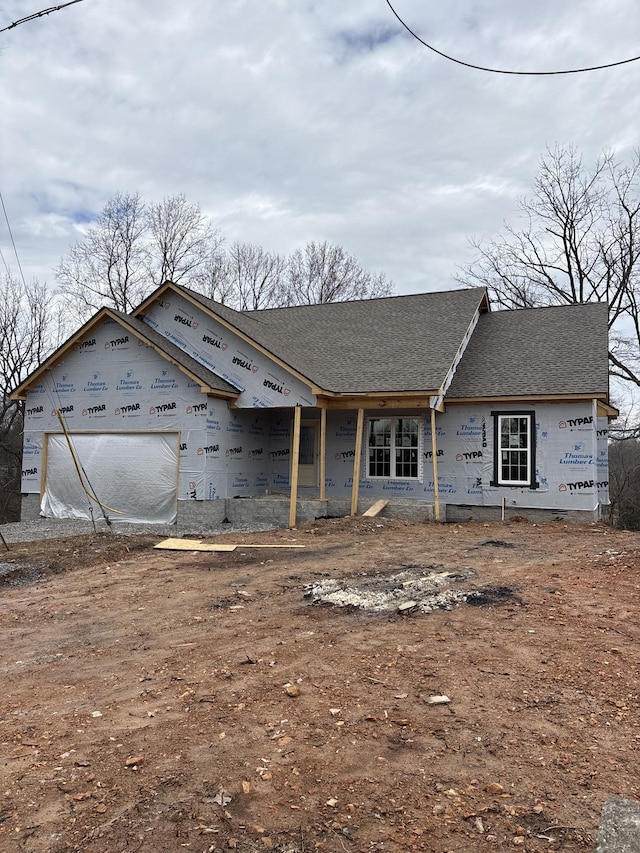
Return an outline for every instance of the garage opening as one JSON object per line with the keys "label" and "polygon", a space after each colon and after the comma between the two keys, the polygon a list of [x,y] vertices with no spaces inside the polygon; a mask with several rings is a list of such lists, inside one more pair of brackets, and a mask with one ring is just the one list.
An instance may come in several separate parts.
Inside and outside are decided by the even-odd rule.
{"label": "garage opening", "polygon": [[112,522],[149,523],[175,523],[177,514],[178,464],[179,458],[179,432],[147,432],[143,433],[69,433],[73,453],[64,434],[45,434],[45,456],[46,460],[44,490],[41,502],[41,512],[45,517],[90,519],[102,517],[102,509],[86,492],[92,493],[106,507],[105,511]]}

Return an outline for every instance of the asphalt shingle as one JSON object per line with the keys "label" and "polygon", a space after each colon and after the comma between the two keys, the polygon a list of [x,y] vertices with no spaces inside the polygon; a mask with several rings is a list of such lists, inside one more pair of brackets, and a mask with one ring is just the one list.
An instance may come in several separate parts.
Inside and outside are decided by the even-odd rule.
{"label": "asphalt shingle", "polygon": [[466,332],[485,296],[485,288],[479,288],[318,305],[308,305],[239,313],[182,287],[190,297],[246,334],[268,351],[324,390],[336,393],[384,393],[437,391],[444,380]]}
{"label": "asphalt shingle", "polygon": [[483,314],[460,363],[447,394],[447,399],[456,398],[537,395],[608,395],[608,356],[607,307],[604,302],[495,312]]}

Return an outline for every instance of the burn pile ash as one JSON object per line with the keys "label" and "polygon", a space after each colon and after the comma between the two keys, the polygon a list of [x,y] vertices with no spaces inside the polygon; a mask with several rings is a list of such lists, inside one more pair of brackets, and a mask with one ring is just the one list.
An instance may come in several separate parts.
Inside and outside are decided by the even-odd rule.
{"label": "burn pile ash", "polygon": [[310,599],[312,603],[352,608],[379,613],[420,611],[428,614],[437,608],[451,610],[457,604],[466,600],[467,591],[452,585],[467,581],[475,574],[473,569],[467,568],[450,571],[417,572],[413,567],[390,575],[364,575],[347,579],[327,578],[304,587],[304,597]]}
{"label": "burn pile ash", "polygon": [[469,587],[469,583],[476,575],[475,570],[469,567],[452,570],[438,570],[418,564],[408,564],[400,571],[390,575],[364,573],[355,577],[338,579],[328,578],[304,586],[304,595],[313,605],[323,605],[382,614],[396,613],[405,614],[420,612],[428,614],[437,609],[450,610],[462,602],[477,606],[494,606],[509,603],[523,604],[521,600],[509,586],[487,586],[481,589]]}
{"label": "burn pile ash", "polygon": [[466,603],[473,606],[494,606],[507,603],[516,603],[522,606],[524,603],[520,596],[509,586],[489,586],[467,593],[466,599]]}

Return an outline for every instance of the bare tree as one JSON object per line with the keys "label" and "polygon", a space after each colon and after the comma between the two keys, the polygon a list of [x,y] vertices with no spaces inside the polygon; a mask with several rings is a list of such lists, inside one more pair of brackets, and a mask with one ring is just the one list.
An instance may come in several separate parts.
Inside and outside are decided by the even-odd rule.
{"label": "bare tree", "polygon": [[354,257],[346,253],[342,247],[329,244],[325,241],[321,243],[309,242],[305,248],[296,250],[288,260],[286,303],[292,305],[328,303],[386,296],[392,292],[393,286],[383,274],[373,275],[364,269]]}
{"label": "bare tree", "polygon": [[189,204],[183,194],[166,198],[161,202],[147,205],[146,222],[148,234],[148,271],[154,286],[158,286],[168,280],[177,283],[197,282],[204,272],[210,259],[218,254],[223,239],[197,204]]}
{"label": "bare tree", "polygon": [[589,170],[575,148],[559,146],[542,156],[532,196],[519,201],[523,224],[518,228],[507,225],[499,236],[487,242],[474,241],[478,259],[462,269],[457,278],[464,286],[486,285],[494,303],[506,309],[603,301],[609,304],[610,352],[610,372],[612,377],[640,387],[640,152],[636,151],[629,165],[620,165],[611,154],[602,155]]}
{"label": "bare tree", "polygon": [[283,285],[286,266],[286,261],[279,254],[270,252],[254,244],[236,241],[231,246],[227,254],[225,273],[229,296],[233,302],[233,306],[239,310],[256,310],[269,307],[277,307],[283,305]]}
{"label": "bare tree", "polygon": [[357,261],[340,247],[322,243],[311,242],[302,250],[297,250],[287,258],[251,243],[235,241],[224,254],[216,251],[202,268],[191,287],[217,301],[239,310],[249,310],[326,302],[342,301],[388,295],[394,287],[383,275],[375,276],[363,269]]}
{"label": "bare tree", "polygon": [[16,520],[19,516],[19,499],[22,453],[23,403],[10,400],[10,394],[41,362],[62,339],[62,331],[59,312],[46,287],[36,281],[30,286],[7,273],[1,280],[0,320],[0,521]]}
{"label": "bare tree", "polygon": [[389,295],[393,287],[383,274],[372,275],[340,246],[313,242],[286,258],[252,243],[237,241],[225,249],[223,237],[197,205],[188,203],[184,195],[169,197],[158,203],[146,203],[136,194],[118,194],[108,201],[96,222],[62,260],[56,271],[58,286],[76,320],[83,321],[105,304],[129,313],[156,287],[168,280],[185,285],[219,302],[240,310],[256,310],[270,307],[343,301]]}
{"label": "bare tree", "polygon": [[221,304],[234,307],[236,303],[236,296],[233,282],[229,273],[229,266],[222,244],[211,249],[193,277],[189,284],[192,289]]}
{"label": "bare tree", "polygon": [[67,257],[63,258],[56,272],[59,290],[68,300],[70,306],[80,321],[85,319],[105,304],[127,313],[143,299],[152,288],[147,271],[147,251],[144,240],[146,224],[145,206],[139,194],[118,194],[108,201],[94,226],[88,230],[85,239],[71,248]]}
{"label": "bare tree", "polygon": [[105,304],[125,312],[131,311],[156,287],[167,280],[187,285],[214,298],[222,296],[224,301],[230,302],[230,285],[223,252],[223,238],[197,204],[189,204],[183,194],[169,197],[158,203],[145,203],[139,194],[119,194],[109,200],[93,226],[89,228],[83,240],[73,245],[56,270],[59,291],[67,300],[76,320],[83,321]]}

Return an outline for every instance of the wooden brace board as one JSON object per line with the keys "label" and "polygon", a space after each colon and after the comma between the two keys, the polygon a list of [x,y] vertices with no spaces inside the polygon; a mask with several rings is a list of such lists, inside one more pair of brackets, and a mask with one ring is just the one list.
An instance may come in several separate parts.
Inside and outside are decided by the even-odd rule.
{"label": "wooden brace board", "polygon": [[363,517],[374,517],[378,515],[388,504],[388,500],[384,499],[379,499],[381,500],[376,501],[372,506],[363,513]]}

